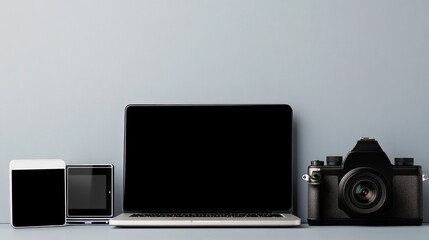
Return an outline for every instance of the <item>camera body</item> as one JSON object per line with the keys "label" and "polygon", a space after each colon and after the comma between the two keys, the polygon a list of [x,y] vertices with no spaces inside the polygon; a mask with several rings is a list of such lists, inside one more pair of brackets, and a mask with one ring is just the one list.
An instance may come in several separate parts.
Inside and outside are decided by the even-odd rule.
{"label": "camera body", "polygon": [[393,166],[388,157],[374,138],[361,138],[342,162],[342,156],[328,156],[326,166],[322,160],[311,161],[307,174],[302,177],[308,182],[308,225],[421,225],[423,216],[422,183],[422,171],[421,166],[415,166],[412,158],[396,158]]}

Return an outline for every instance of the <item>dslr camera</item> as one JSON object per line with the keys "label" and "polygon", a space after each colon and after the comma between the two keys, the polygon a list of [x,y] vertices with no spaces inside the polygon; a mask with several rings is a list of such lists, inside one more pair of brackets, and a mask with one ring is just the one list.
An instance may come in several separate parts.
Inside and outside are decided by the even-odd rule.
{"label": "dslr camera", "polygon": [[308,181],[308,225],[421,225],[423,211],[422,182],[427,179],[427,175],[422,175],[421,166],[414,165],[413,158],[396,158],[393,166],[388,157],[375,139],[364,137],[359,140],[343,161],[342,156],[327,156],[326,162],[317,160],[312,161],[308,169],[308,173],[303,176],[304,180]]}

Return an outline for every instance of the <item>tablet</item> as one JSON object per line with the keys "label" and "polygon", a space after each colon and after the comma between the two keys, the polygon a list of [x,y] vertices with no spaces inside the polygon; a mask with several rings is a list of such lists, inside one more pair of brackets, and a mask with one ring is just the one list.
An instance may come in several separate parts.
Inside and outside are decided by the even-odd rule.
{"label": "tablet", "polygon": [[9,165],[10,187],[10,210],[11,225],[16,228],[25,227],[60,226],[65,225],[66,194],[65,189],[65,164],[63,160],[59,159],[26,159],[24,160],[12,160]]}
{"label": "tablet", "polygon": [[74,164],[66,166],[67,172],[67,223],[72,224],[87,224],[108,223],[109,218],[113,217],[113,164]]}

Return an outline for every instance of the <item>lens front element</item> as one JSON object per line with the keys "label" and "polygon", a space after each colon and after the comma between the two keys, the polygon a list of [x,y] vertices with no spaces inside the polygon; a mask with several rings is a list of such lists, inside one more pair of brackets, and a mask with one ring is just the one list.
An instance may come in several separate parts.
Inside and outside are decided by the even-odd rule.
{"label": "lens front element", "polygon": [[380,196],[379,191],[380,191],[378,187],[376,182],[374,182],[374,179],[361,179],[355,183],[352,187],[351,196],[350,196],[353,203],[363,208],[367,208],[372,205],[375,201]]}

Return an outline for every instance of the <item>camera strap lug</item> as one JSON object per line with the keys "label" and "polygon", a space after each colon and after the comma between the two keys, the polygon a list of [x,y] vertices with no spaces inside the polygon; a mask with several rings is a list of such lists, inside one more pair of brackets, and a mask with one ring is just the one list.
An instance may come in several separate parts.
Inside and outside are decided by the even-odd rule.
{"label": "camera strap lug", "polygon": [[429,178],[428,174],[422,174],[422,180],[423,182],[428,180]]}
{"label": "camera strap lug", "polygon": [[302,174],[302,179],[305,181],[310,182],[310,176],[308,174],[304,174],[303,176]]}

